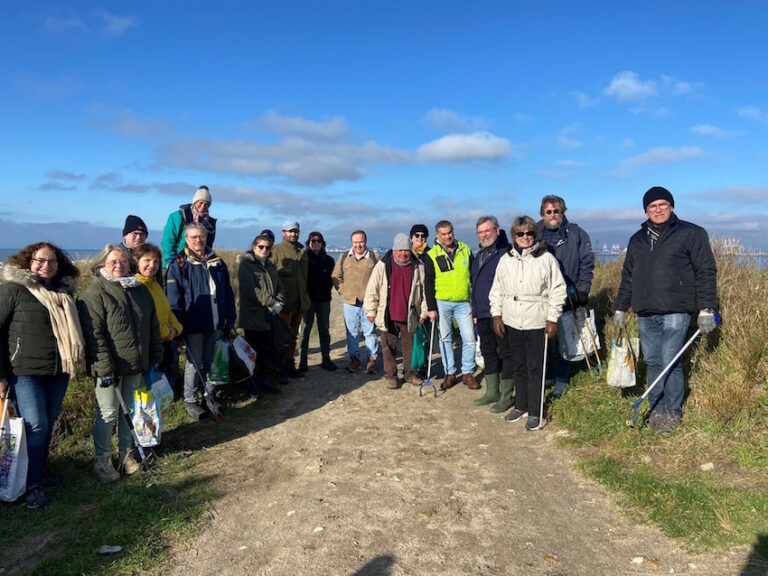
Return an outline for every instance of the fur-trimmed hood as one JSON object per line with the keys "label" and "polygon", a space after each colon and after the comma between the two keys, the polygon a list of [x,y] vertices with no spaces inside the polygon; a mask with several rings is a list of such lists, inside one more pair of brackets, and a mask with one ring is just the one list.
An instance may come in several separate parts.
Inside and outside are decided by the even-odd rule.
{"label": "fur-trimmed hood", "polygon": [[[41,280],[34,274],[30,270],[21,268],[15,265],[7,265],[0,265],[0,283],[11,283],[18,284],[26,288],[41,284]],[[65,292],[73,296],[76,288],[76,284],[73,278],[68,276],[64,276],[56,279],[54,287],[56,292]]]}

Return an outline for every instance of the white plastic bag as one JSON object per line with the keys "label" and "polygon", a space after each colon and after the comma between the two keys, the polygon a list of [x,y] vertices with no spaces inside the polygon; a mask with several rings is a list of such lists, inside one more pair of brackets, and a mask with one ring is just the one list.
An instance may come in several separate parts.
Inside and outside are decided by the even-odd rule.
{"label": "white plastic bag", "polygon": [[485,367],[484,359],[482,354],[479,335],[476,332],[475,339],[475,362],[476,366],[480,369],[484,369]]}
{"label": "white plastic bag", "polygon": [[28,460],[24,422],[23,418],[11,418],[7,416],[7,398],[3,405],[0,423],[0,501],[13,502],[23,495],[26,491]]}
{"label": "white plastic bag", "polygon": [[[595,352],[595,348],[600,349],[599,335],[596,329],[594,310],[588,310],[581,306],[574,311],[569,309],[562,314],[558,322],[558,335],[559,351],[562,358],[569,361],[578,361]],[[584,322],[586,316],[588,324]],[[594,337],[594,346],[592,339]]]}
{"label": "white plastic bag", "polygon": [[256,364],[256,352],[241,335],[239,335],[233,339],[232,344],[235,351],[238,357],[246,367],[251,376],[253,375]]}
{"label": "white plastic bag", "polygon": [[619,337],[618,341],[614,339],[612,342],[612,347],[608,363],[607,374],[606,380],[609,386],[621,388],[626,388],[635,386],[636,382],[636,358],[633,352],[639,348],[639,339],[631,339],[632,347],[629,346],[626,338]]}

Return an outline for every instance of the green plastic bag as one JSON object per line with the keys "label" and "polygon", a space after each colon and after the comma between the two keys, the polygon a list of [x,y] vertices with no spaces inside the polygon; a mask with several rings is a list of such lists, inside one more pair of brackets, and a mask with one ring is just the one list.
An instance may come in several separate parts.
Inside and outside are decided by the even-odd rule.
{"label": "green plastic bag", "polygon": [[413,348],[412,353],[411,364],[412,370],[419,370],[425,365],[426,357],[425,347],[427,344],[428,336],[424,324],[421,324],[419,328],[414,335]]}
{"label": "green plastic bag", "polygon": [[223,340],[217,340],[215,344],[213,356],[207,378],[208,383],[214,386],[224,385],[229,383],[229,344]]}

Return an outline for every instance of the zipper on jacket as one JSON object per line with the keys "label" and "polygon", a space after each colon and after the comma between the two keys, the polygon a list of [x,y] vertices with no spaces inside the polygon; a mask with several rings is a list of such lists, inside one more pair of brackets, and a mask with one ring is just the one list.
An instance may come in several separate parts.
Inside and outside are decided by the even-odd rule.
{"label": "zipper on jacket", "polygon": [[23,337],[19,336],[16,341],[16,347],[13,353],[10,358],[10,360],[12,363],[15,359],[20,350],[20,347],[22,342],[22,338]]}

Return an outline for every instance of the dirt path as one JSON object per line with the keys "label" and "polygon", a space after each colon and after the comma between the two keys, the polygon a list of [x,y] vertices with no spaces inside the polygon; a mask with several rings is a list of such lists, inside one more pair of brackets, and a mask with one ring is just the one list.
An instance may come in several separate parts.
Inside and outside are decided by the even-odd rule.
{"label": "dirt path", "polygon": [[[186,576],[207,574],[302,575],[449,575],[740,574],[749,550],[696,557],[652,527],[636,525],[616,507],[611,496],[600,486],[577,473],[568,454],[553,442],[561,432],[554,425],[535,433],[525,432],[523,422],[510,424],[471,403],[478,394],[460,385],[438,397],[418,397],[418,389],[409,385],[397,391],[386,390],[382,380],[343,372],[328,373],[318,368],[319,356],[314,354],[307,379],[287,384],[282,396],[257,413],[258,422],[228,422],[220,426],[239,426],[236,439],[210,443],[202,472],[216,474],[226,495],[211,506],[210,523],[199,535],[173,552],[172,573]],[[334,358],[344,366],[340,328],[336,321]]]}

